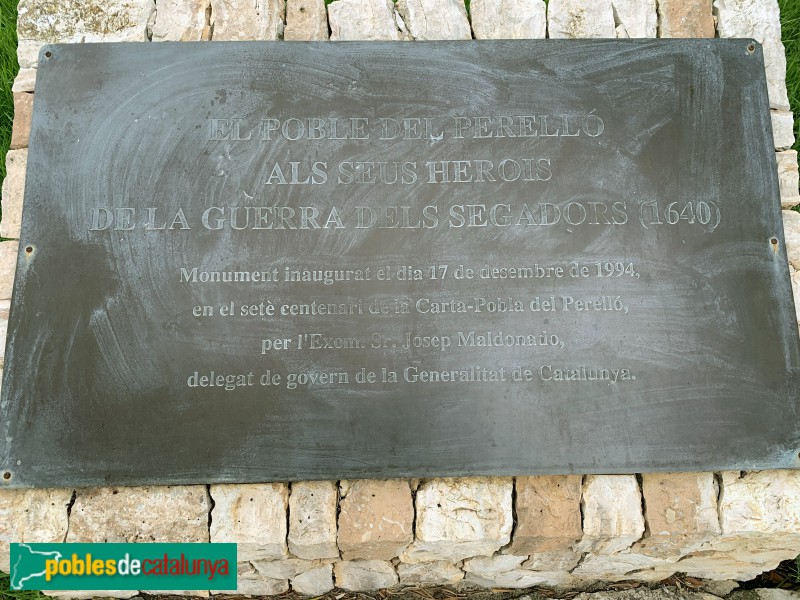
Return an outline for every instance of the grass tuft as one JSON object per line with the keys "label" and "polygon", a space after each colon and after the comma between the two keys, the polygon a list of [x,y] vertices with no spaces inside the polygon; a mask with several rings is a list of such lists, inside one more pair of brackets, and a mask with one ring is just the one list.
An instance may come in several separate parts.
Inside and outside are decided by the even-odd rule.
{"label": "grass tuft", "polygon": [[0,158],[0,182],[4,179],[6,174],[5,157],[9,147],[13,120],[13,96],[11,88],[18,69],[16,54],[17,42],[16,32],[17,0],[0,0]]}

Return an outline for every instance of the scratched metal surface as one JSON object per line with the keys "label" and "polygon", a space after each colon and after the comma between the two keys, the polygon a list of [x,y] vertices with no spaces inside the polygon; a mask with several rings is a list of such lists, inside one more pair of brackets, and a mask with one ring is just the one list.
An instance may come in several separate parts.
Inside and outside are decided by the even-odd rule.
{"label": "scratched metal surface", "polygon": [[[786,260],[761,48],[748,40],[546,41],[449,43],[245,43],[57,45],[44,48],[37,80],[22,231],[2,386],[0,468],[8,487],[555,473],[619,473],[664,470],[788,468],[798,466],[798,334]],[[370,268],[370,282],[181,282],[181,268],[203,272]],[[320,126],[316,138],[261,140],[261,119],[337,118],[343,130]],[[567,268],[562,278],[481,279],[479,269],[538,265]],[[423,139],[380,140],[380,119],[431,118]],[[357,162],[386,162],[384,178],[390,182],[394,163],[413,163],[397,183],[347,181]],[[280,315],[282,305],[360,303],[364,315]],[[422,371],[469,371],[506,380],[426,383],[405,380]],[[260,207],[272,229],[254,229],[255,208],[239,210],[252,218],[245,231],[231,228],[230,207]],[[241,388],[190,386],[213,373],[244,376]],[[274,304],[276,315],[220,315],[232,301],[235,308]],[[595,262],[622,263],[624,274],[598,278]],[[405,347],[406,335],[440,338],[433,347]],[[403,265],[424,270],[422,282],[397,278]],[[449,161],[449,184],[428,170],[435,161]],[[429,278],[429,265],[448,265],[444,280]],[[263,351],[264,340],[285,340],[289,348]],[[521,138],[519,115],[537,115]],[[279,230],[278,207],[296,212]],[[588,267],[591,275],[570,276],[572,263]],[[376,373],[376,382],[355,381],[360,370]],[[398,373],[398,383],[382,382],[383,370]],[[300,374],[300,385],[288,390],[289,375]],[[300,125],[291,121],[286,136],[296,137]],[[514,381],[526,368],[531,381]],[[556,345],[538,345],[545,333]],[[204,305],[214,316],[194,315]],[[572,310],[583,299],[592,309]]]}

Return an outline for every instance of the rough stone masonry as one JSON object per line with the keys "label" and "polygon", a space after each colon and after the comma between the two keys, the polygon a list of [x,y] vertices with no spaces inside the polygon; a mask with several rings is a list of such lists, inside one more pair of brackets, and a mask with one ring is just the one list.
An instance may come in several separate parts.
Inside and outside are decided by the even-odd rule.
{"label": "rough stone masonry", "polygon": [[[800,471],[471,478],[459,479],[315,482],[204,486],[12,490],[0,490],[0,570],[9,571],[8,542],[107,541],[238,542],[240,594],[269,595],[292,590],[312,597],[333,589],[368,590],[403,585],[470,583],[488,587],[575,586],[586,582],[627,580],[658,581],[678,572],[716,580],[748,579],[800,553]],[[785,53],[781,43],[778,0],[701,0],[549,0],[472,0],[470,16],[461,0],[336,0],[327,6],[318,0],[20,0],[18,28],[20,72],[14,84],[16,114],[2,197],[1,236],[12,240],[0,242],[0,331],[5,338],[23,202],[28,136],[39,49],[44,43],[183,40],[434,40],[447,39],[625,37],[745,37],[757,39],[764,48],[782,205],[785,210],[799,204],[797,159],[785,83]],[[800,307],[800,212],[783,211],[796,306]],[[111,592],[93,594],[129,597],[137,592]],[[185,592],[206,595],[214,591]]]}

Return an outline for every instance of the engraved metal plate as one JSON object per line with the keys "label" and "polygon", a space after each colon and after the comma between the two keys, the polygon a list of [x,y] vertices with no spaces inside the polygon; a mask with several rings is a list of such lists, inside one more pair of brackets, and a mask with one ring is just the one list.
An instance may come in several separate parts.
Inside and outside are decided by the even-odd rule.
{"label": "engraved metal plate", "polygon": [[553,473],[621,473],[660,470],[754,469],[798,466],[798,334],[786,259],[762,54],[749,40],[547,41],[440,43],[170,43],[50,46],[43,49],[37,81],[21,240],[2,387],[0,466],[9,487]]}

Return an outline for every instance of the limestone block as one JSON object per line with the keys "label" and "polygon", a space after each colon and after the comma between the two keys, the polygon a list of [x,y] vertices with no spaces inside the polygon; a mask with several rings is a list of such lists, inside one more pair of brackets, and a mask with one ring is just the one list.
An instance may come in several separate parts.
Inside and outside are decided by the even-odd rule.
{"label": "limestone block", "polygon": [[63,542],[68,531],[68,517],[67,508],[71,500],[73,490],[58,488],[44,489],[12,489],[0,490],[0,571],[10,573],[10,542],[30,543],[49,542]]}
{"label": "limestone block", "polygon": [[749,472],[744,475],[734,472],[726,472],[722,474],[721,492],[719,503],[720,526],[724,537],[735,538],[729,548],[738,548],[738,543],[735,539],[754,534],[764,534],[765,542],[762,546],[762,550],[786,550],[788,559],[800,554],[800,472],[787,470],[769,470],[771,471]]}
{"label": "limestone block", "polygon": [[291,579],[291,585],[294,592],[305,595],[312,596],[319,596],[325,594],[334,588],[333,577],[333,566],[330,564],[326,564],[307,571]]}
{"label": "limestone block", "polygon": [[634,546],[634,552],[661,558],[671,557],[676,559],[698,549],[702,544],[720,533],[719,519],[717,513],[717,492],[713,473],[652,473],[642,475],[642,489],[644,500],[646,522],[648,531],[644,538]]}
{"label": "limestone block", "polygon": [[738,582],[731,580],[723,580],[721,581],[711,581],[705,582],[701,589],[705,592],[709,593],[720,598],[724,598],[734,590],[738,588],[739,584]]}
{"label": "limestone block", "polygon": [[18,60],[21,68],[36,68],[41,45],[51,43],[114,42],[147,41],[148,26],[155,11],[154,0],[20,0],[18,7],[17,33],[19,41],[18,48]]}
{"label": "limestone block", "polygon": [[473,0],[470,4],[470,14],[473,31],[476,39],[536,39],[545,38],[547,29],[546,6],[544,0]]}
{"label": "limestone block", "polygon": [[[237,593],[241,595],[254,596],[268,596],[281,594],[289,591],[289,583],[287,579],[279,580],[266,577],[260,573],[249,562],[239,562],[237,570]],[[230,594],[230,591],[211,592],[217,594]]]}
{"label": "limestone block", "polygon": [[428,481],[419,487],[416,498],[417,517],[415,542],[401,556],[401,560],[410,563],[443,560],[454,562],[476,556],[490,556],[509,542],[513,524],[512,505],[512,480],[508,478],[472,478],[438,479]]}
{"label": "limestone block", "polygon": [[215,502],[212,518],[210,532],[212,542],[232,542],[238,544],[238,561],[261,560],[273,560],[287,558],[288,552],[286,543],[287,533],[288,486],[280,483],[266,484],[218,485],[211,486],[211,496]]}
{"label": "limestone block", "polygon": [[328,40],[329,36],[327,13],[324,0],[287,0],[286,7],[286,22],[284,33],[284,40]]}
{"label": "limestone block", "polygon": [[336,586],[345,590],[364,591],[394,587],[398,582],[398,576],[390,562],[378,560],[361,560],[357,561],[342,561],[334,564],[334,571]]}
{"label": "limestone block", "polygon": [[70,516],[66,542],[209,542],[208,517],[210,502],[205,486],[153,486],[106,488],[78,488]]}
{"label": "limestone block", "polygon": [[790,267],[791,277],[791,281],[794,301],[795,307],[795,314],[798,324],[800,324],[800,271],[793,270],[795,269]]}
{"label": "limestone block", "polygon": [[34,91],[36,76],[36,68],[21,68],[14,80],[12,88],[12,92],[17,93],[28,92],[32,92]]}
{"label": "limestone block", "polygon": [[211,13],[211,7],[210,0],[158,0],[157,11],[154,23],[152,27],[152,41],[200,41],[204,30],[207,25],[207,19]]}
{"label": "limestone block", "polygon": [[771,108],[786,111],[790,110],[786,87],[786,61],[784,47],[781,40],[780,11],[777,0],[714,0],[713,7],[714,14],[717,19],[717,31],[720,38],[753,38],[762,44]]}
{"label": "limestone block", "polygon": [[6,156],[6,176],[2,184],[2,219],[0,223],[0,237],[19,239],[20,231],[27,164],[28,150],[24,149],[10,150]]}
{"label": "limestone block", "polygon": [[560,551],[570,549],[574,543],[581,539],[582,534],[580,505],[581,499],[581,476],[577,475],[560,476],[516,477],[516,503],[517,525],[511,547],[512,552],[518,554],[530,554],[541,552]]}
{"label": "limestone block", "polygon": [[689,576],[713,580],[722,580],[735,579],[741,581],[747,581],[766,571],[774,569],[786,557],[786,552],[774,551],[767,552],[749,551],[743,551],[730,553],[710,551],[699,552],[681,560],[678,564],[680,571],[685,573]]}
{"label": "limestone block", "polygon": [[262,576],[272,579],[280,580],[293,578],[304,572],[315,568],[322,565],[317,562],[308,560],[292,558],[277,560],[253,560],[249,561]]}
{"label": "limestone block", "polygon": [[800,181],[798,174],[797,152],[793,150],[790,150],[776,153],[779,187],[782,207],[789,208],[797,204],[798,202],[797,196],[800,195]]}
{"label": "limestone block", "polygon": [[10,300],[0,300],[0,382],[2,379],[2,371],[4,367],[5,350],[8,326],[8,321],[10,314]]}
{"label": "limestone block", "polygon": [[339,558],[339,550],[337,544],[337,510],[338,490],[335,482],[317,481],[319,482],[297,482],[292,485],[289,503],[289,523],[288,546],[291,553],[303,559]]}
{"label": "limestone block", "polygon": [[330,39],[334,41],[343,40],[399,40],[404,38],[397,24],[394,5],[392,0],[336,0],[328,5],[328,15],[331,32]]}
{"label": "limestone block", "polygon": [[33,105],[33,95],[29,93],[14,93],[14,116],[12,134],[10,144],[10,150],[15,150],[23,148],[27,148],[28,145]]}
{"label": "limestone block", "polygon": [[800,270],[800,212],[789,210],[782,210],[781,213],[783,221],[786,250],[790,265],[796,270]]}
{"label": "limestone block", "polygon": [[800,195],[793,196],[781,197],[781,209],[791,209],[799,205],[800,205]]}
{"label": "limestone block", "polygon": [[340,511],[338,523],[338,545],[344,560],[370,559],[381,560],[388,560],[395,557],[413,541],[413,532],[414,510],[411,490],[407,481],[403,480],[376,481],[372,480],[359,480],[342,483],[341,490]]}
{"label": "limestone block", "polygon": [[400,563],[397,568],[400,584],[413,586],[420,585],[453,585],[464,579],[464,572],[450,562],[442,561],[431,562],[412,564]]}
{"label": "limestone block", "polygon": [[709,0],[657,0],[658,36],[664,38],[715,38],[715,25]]}
{"label": "limestone block", "polygon": [[0,300],[0,380],[4,369],[5,349],[7,339],[8,327],[8,322],[10,311],[10,300]]}
{"label": "limestone block", "polygon": [[281,38],[284,30],[285,0],[210,0],[211,10],[210,22],[213,33],[213,39],[218,41],[245,40],[277,40]]}
{"label": "limestone block", "polygon": [[627,580],[650,581],[660,581],[682,569],[675,561],[668,561],[655,557],[632,552],[624,552],[613,555],[595,554],[588,554],[576,569],[572,570],[572,575],[582,580],[619,581]]}
{"label": "limestone block", "polygon": [[583,538],[575,549],[582,552],[592,552],[596,554],[612,554],[626,549],[641,538],[645,530],[645,525],[642,510],[641,495],[636,477],[632,475],[590,475],[585,478],[583,489]]}
{"label": "limestone block", "polygon": [[550,0],[548,7],[548,32],[550,38],[616,38],[616,28],[612,0],[595,0],[589,3],[582,0]]}
{"label": "limestone block", "polygon": [[447,40],[472,39],[472,34],[464,2],[459,0],[397,0],[396,7],[410,34],[417,40]]}
{"label": "limestone block", "polygon": [[682,559],[679,564],[680,570],[692,576],[713,579],[726,579],[747,580],[762,572],[775,568],[781,561],[793,558],[800,553],[800,504],[797,500],[800,495],[800,472],[777,470],[745,473],[727,472],[721,474],[721,490],[718,504],[719,508],[721,535],[708,542],[698,551]]}
{"label": "limestone block", "polygon": [[16,267],[19,242],[13,240],[0,242],[0,300],[8,300],[11,298]]}
{"label": "limestone block", "polygon": [[567,571],[571,570],[578,565],[582,555],[572,551],[555,551],[553,552],[544,552],[531,554],[528,560],[524,562],[521,566],[525,569],[537,571]]}
{"label": "limestone block", "polygon": [[786,150],[792,147],[795,141],[794,130],[794,124],[793,113],[785,111],[771,111],[771,115],[774,143],[776,150]]}
{"label": "limestone block", "polygon": [[520,568],[523,562],[527,561],[527,556],[520,556],[504,554],[498,554],[488,557],[481,557],[465,560],[463,568],[468,573],[473,573],[485,578],[490,578],[498,574],[514,570]]}
{"label": "limestone block", "polygon": [[617,38],[654,38],[657,34],[657,17],[656,0],[612,0],[613,13],[615,17]]}
{"label": "limestone block", "polygon": [[522,569],[517,569],[501,573],[491,577],[482,577],[474,573],[467,573],[465,577],[466,583],[489,588],[523,588],[540,585],[565,587],[575,582],[575,578],[567,572],[543,572],[529,571]]}

